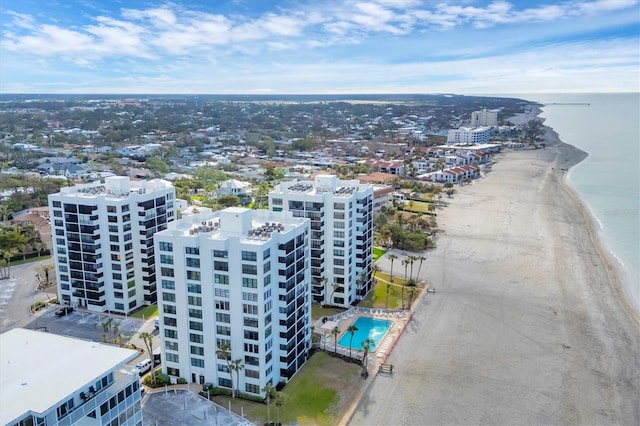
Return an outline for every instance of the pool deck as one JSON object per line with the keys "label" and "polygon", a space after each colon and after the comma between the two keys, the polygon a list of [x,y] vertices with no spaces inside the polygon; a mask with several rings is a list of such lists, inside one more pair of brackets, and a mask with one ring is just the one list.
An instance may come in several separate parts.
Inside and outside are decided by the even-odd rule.
{"label": "pool deck", "polygon": [[[371,352],[368,356],[369,363],[368,368],[370,374],[377,372],[380,365],[387,359],[396,343],[403,330],[410,315],[410,312],[405,310],[389,310],[369,308],[359,308],[355,307],[330,317],[326,317],[328,321],[331,321],[336,323],[341,332],[337,337],[338,341],[346,334],[348,327],[352,325],[358,317],[366,317],[391,321],[391,325],[380,341],[375,350]],[[314,329],[316,333],[320,335],[320,348],[330,352],[334,352],[335,345],[334,336],[327,330],[322,328],[323,324],[322,318],[316,322]],[[363,354],[362,348],[351,348],[352,357],[360,359]],[[349,356],[349,349],[338,345],[337,352],[342,355]]]}

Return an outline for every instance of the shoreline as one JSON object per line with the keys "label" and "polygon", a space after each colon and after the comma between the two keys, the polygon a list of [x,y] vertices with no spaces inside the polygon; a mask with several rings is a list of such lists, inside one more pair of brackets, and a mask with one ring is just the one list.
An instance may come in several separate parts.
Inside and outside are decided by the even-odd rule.
{"label": "shoreline", "polygon": [[[546,136],[551,142],[545,149],[509,151],[499,155],[491,172],[470,185],[458,188],[447,208],[437,212],[444,232],[435,250],[425,252],[427,259],[420,278],[431,282],[439,290],[419,306],[388,360],[395,365],[394,377],[377,376],[366,391],[349,423],[353,425],[394,424],[640,424],[640,345],[639,318],[623,293],[620,271],[601,242],[593,216],[575,190],[565,181],[567,169],[586,158],[587,153],[562,141],[548,126]],[[389,270],[386,255],[378,261],[382,270]]]}
{"label": "shoreline", "polygon": [[[582,206],[591,230],[593,243],[598,248],[610,269],[615,269],[617,273],[616,280],[616,291],[619,296],[621,304],[625,309],[630,310],[632,319],[640,326],[640,298],[636,299],[631,292],[633,288],[631,273],[617,256],[611,245],[607,243],[604,227],[589,204],[569,182],[569,175],[574,167],[586,159],[590,154],[582,149],[562,141],[561,137],[552,127],[545,125],[546,132],[544,138],[545,142],[552,144],[561,144],[580,153],[581,158],[572,158],[567,166],[567,170],[560,181],[569,195],[576,198]],[[538,119],[544,123],[546,118],[539,116],[543,112],[539,103],[531,103],[532,109],[528,112],[516,115],[509,120],[516,124],[520,124],[532,119]]]}

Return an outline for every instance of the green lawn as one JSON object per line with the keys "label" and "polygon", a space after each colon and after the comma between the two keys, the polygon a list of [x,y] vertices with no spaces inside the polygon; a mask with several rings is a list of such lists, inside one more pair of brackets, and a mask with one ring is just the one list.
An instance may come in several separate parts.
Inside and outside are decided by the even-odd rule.
{"label": "green lawn", "polygon": [[432,203],[417,201],[412,201],[407,203],[403,206],[403,210],[408,212],[425,213],[430,213],[429,211],[429,207]]}
{"label": "green lawn", "polygon": [[[385,309],[386,301],[386,294],[387,282],[378,279],[375,288],[357,305],[361,307],[376,308]],[[403,281],[397,278],[394,273],[394,284],[390,286],[388,302],[388,309],[396,309],[401,307],[401,298],[402,290],[401,285]],[[388,280],[388,275],[378,273],[376,277]],[[405,287],[405,303],[407,298],[407,293]]]}
{"label": "green lawn", "polygon": [[[364,381],[360,376],[361,366],[346,362],[338,358],[333,358],[326,353],[319,351],[314,354],[303,367],[285,387],[282,391],[286,396],[285,401],[280,410],[280,423],[285,424],[292,422],[297,422],[304,425],[333,425],[337,423],[357,394]],[[237,413],[241,412],[239,407],[243,407],[245,417],[257,424],[264,424],[267,420],[267,405],[238,399],[232,399],[232,409]],[[229,397],[217,396],[214,401],[227,408]],[[277,406],[272,403],[270,408],[272,421],[277,420]]]}
{"label": "green lawn", "polygon": [[386,252],[386,250],[380,247],[373,246],[373,260],[374,262],[379,258],[383,256]]}
{"label": "green lawn", "polygon": [[312,324],[319,319],[324,316],[329,317],[336,314],[340,313],[345,310],[341,308],[327,307],[323,307],[317,304],[312,304]]}
{"label": "green lawn", "polygon": [[130,315],[131,317],[136,318],[142,319],[144,317],[145,320],[158,315],[158,309],[157,305],[150,305]]}

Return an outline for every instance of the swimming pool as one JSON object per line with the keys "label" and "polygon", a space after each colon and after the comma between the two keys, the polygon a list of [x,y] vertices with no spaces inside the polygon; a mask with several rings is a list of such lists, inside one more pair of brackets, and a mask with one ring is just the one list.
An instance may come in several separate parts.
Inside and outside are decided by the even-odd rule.
{"label": "swimming pool", "polygon": [[337,344],[348,349],[351,341],[351,348],[355,350],[362,350],[362,343],[365,339],[369,338],[373,339],[374,343],[370,351],[374,351],[390,327],[391,327],[392,321],[386,320],[382,320],[369,317],[358,317],[353,325],[355,325],[358,329],[353,336],[353,340],[351,340],[351,333],[346,332]]}

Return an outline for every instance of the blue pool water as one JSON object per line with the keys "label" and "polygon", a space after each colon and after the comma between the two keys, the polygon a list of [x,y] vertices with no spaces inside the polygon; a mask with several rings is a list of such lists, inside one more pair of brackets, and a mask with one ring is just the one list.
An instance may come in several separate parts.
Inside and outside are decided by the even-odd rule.
{"label": "blue pool water", "polygon": [[392,321],[386,320],[382,320],[369,317],[358,317],[354,323],[354,324],[358,329],[353,336],[353,340],[351,340],[351,333],[345,333],[338,343],[342,347],[348,348],[351,341],[351,348],[355,350],[362,350],[362,343],[365,339],[370,338],[374,341],[373,347],[371,351],[375,350],[387,331],[391,327]]}

